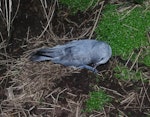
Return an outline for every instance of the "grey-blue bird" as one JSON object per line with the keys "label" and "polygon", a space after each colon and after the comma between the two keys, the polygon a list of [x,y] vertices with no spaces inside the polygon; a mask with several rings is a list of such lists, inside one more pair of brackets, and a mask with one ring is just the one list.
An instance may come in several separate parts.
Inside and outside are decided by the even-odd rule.
{"label": "grey-blue bird", "polygon": [[[65,66],[70,66],[82,69],[84,69],[84,68],[94,72],[98,72],[96,68],[97,66],[101,64],[105,64],[110,58],[112,54],[112,50],[111,48],[106,42],[94,40],[85,39],[83,40],[75,40],[63,45],[58,45],[54,47],[50,48],[45,48],[37,50],[37,51],[32,53],[30,59],[30,60],[35,61],[44,61],[49,60],[57,64],[61,64]],[[88,64],[92,64],[94,65],[93,67]]]}

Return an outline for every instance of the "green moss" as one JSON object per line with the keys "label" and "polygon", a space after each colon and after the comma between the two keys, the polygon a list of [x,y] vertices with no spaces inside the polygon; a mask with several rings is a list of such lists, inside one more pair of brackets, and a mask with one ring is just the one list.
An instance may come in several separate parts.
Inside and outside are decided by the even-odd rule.
{"label": "green moss", "polygon": [[111,99],[108,95],[103,92],[105,91],[100,90],[98,91],[90,92],[89,96],[90,94],[90,98],[86,101],[86,110],[84,111],[89,112],[91,112],[95,110],[102,110],[106,104],[108,104],[111,100]]}
{"label": "green moss", "polygon": [[144,64],[150,67],[150,46],[149,46],[145,48],[144,48],[142,52],[141,53],[141,54],[139,58],[139,62]]}
{"label": "green moss", "polygon": [[73,0],[75,1],[69,0],[60,0],[60,4],[61,3],[68,6],[69,10],[70,8],[72,12],[75,13],[78,11],[84,11],[88,8],[93,6],[99,1],[97,0]]}
{"label": "green moss", "polygon": [[145,0],[133,0],[134,2],[138,4],[142,4]]}
{"label": "green moss", "polygon": [[142,80],[146,82],[149,80],[142,75],[142,71],[130,71],[128,67],[126,67],[123,65],[118,65],[118,66],[114,68],[115,73],[115,77],[122,80],[129,81],[127,80],[137,81]]}
{"label": "green moss", "polygon": [[[143,7],[137,7],[130,11],[125,11],[121,13],[118,12],[117,9],[118,6],[110,4],[109,4],[107,5],[106,5],[103,11],[103,15],[96,29],[97,39],[107,41],[111,46],[113,51],[113,55],[120,55],[122,58],[127,59],[133,50],[142,47],[140,46],[144,46],[149,45],[148,40],[146,34],[149,29],[150,31],[150,10],[147,10]],[[145,61],[147,62],[147,58]]]}
{"label": "green moss", "polygon": [[[137,59],[137,60],[139,63],[144,64],[149,67],[150,67],[150,46],[142,48],[141,47],[141,51],[140,49],[136,50],[137,51],[133,53],[131,59],[129,60],[134,61],[135,61]],[[140,53],[139,57],[138,56],[139,53],[140,51]],[[137,58],[137,56],[139,58],[138,59]]]}
{"label": "green moss", "polygon": [[143,63],[150,67],[150,54],[146,56],[145,56],[143,60],[141,60]]}

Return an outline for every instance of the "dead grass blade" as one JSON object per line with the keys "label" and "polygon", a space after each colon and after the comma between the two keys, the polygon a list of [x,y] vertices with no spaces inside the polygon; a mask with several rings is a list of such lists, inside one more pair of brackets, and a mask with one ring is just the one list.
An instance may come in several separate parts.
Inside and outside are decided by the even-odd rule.
{"label": "dead grass blade", "polygon": [[96,20],[92,29],[91,33],[89,37],[90,40],[94,32],[100,17],[101,12],[104,5],[104,1],[103,1],[101,2],[100,3],[101,7],[98,12]]}

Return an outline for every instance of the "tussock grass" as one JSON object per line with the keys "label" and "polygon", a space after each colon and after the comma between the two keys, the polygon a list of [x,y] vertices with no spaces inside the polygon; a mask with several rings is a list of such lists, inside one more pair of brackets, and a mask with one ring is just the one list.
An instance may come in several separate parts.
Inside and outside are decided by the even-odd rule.
{"label": "tussock grass", "polygon": [[18,0],[17,4],[17,8],[14,10],[13,4],[14,5],[12,0],[6,1],[8,0],[3,0],[1,1],[0,2],[0,14],[3,22],[6,26],[8,39],[8,41],[7,39],[8,43],[11,35],[12,28],[11,30],[12,26],[12,25],[19,9],[20,4],[20,0]]}

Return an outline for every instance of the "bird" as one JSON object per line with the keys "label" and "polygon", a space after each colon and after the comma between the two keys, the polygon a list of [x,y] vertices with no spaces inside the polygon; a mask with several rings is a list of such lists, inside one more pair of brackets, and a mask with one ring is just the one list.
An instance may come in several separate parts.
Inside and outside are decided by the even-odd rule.
{"label": "bird", "polygon": [[[112,54],[112,50],[109,44],[103,41],[100,41],[92,39],[84,39],[80,40],[74,40],[67,43],[63,45],[59,45],[49,48],[43,48],[36,51],[31,54],[30,59],[32,61],[38,62],[43,61],[51,61],[56,64],[60,64],[66,66],[70,66],[76,68],[82,69],[86,69],[91,71],[95,73],[98,73],[98,69],[97,71],[96,67],[102,64],[105,64],[111,58]],[[90,65],[92,64],[93,66]]]}

